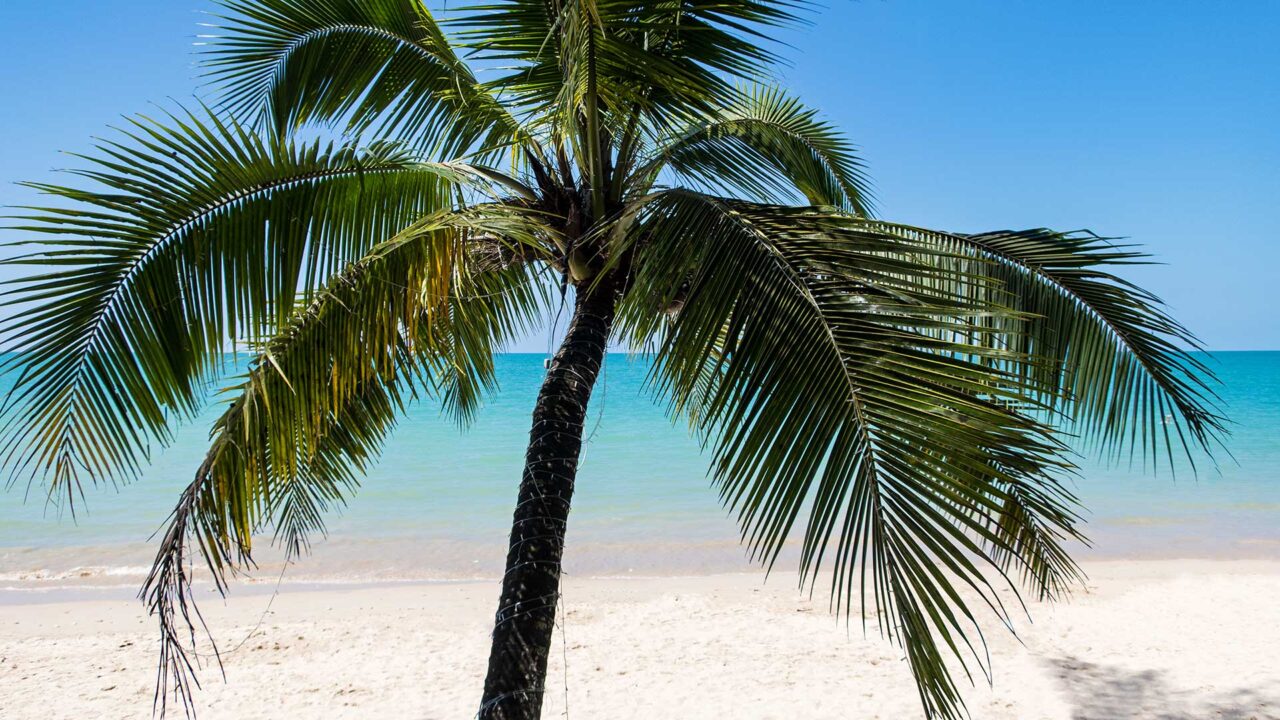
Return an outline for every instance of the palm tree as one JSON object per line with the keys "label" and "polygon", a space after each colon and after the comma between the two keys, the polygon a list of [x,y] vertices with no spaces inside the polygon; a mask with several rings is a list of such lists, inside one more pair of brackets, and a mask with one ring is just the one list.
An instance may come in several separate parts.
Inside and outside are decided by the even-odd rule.
{"label": "palm tree", "polygon": [[[158,702],[174,693],[190,708],[195,625],[188,557],[198,551],[218,588],[252,561],[253,534],[270,527],[291,556],[304,552],[327,511],[353,491],[401,412],[415,397],[435,398],[464,423],[495,384],[494,352],[569,297],[573,315],[539,393],[518,494],[479,718],[538,718],[585,412],[610,341],[651,352],[653,395],[702,439],[725,504],[735,510],[751,556],[771,567],[788,538],[799,538],[802,587],[828,572],[836,611],[872,606],[880,631],[902,646],[928,716],[956,717],[963,709],[948,663],[983,663],[974,604],[1006,614],[995,591],[1007,580],[1056,598],[1080,577],[1064,543],[1080,536],[1076,500],[1059,479],[1073,468],[1065,433],[1091,438],[1102,453],[1159,459],[1217,441],[1224,426],[1190,336],[1151,295],[1110,273],[1144,256],[1088,232],[1002,231],[974,235],[936,231],[875,219],[863,167],[847,139],[768,78],[776,59],[768,34],[798,19],[799,2],[768,0],[489,0],[437,20],[418,0],[227,0],[203,55],[213,105],[133,121],[84,160],[81,187],[39,185],[52,207],[26,209],[16,224],[36,238],[34,251],[7,261],[27,273],[10,284],[4,334],[20,376],[5,408],[3,451],[10,471],[73,501],[83,482],[122,482],[138,476],[152,448],[197,411],[213,379],[236,377],[203,462],[178,500],[142,595],[162,630]],[[227,347],[253,351],[247,367],[228,367]]]}

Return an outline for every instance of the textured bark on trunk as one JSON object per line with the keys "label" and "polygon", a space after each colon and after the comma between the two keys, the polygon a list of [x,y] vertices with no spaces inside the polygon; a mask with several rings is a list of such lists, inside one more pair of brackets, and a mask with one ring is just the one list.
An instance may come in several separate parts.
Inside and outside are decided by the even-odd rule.
{"label": "textured bark on trunk", "polygon": [[572,496],[588,402],[601,367],[614,314],[615,295],[611,288],[599,286],[593,294],[578,293],[573,316],[563,341],[548,370],[534,410],[530,441],[514,514],[502,591],[495,619],[488,670],[479,715],[480,720],[537,720],[541,713],[547,663],[556,616],[566,524]]}

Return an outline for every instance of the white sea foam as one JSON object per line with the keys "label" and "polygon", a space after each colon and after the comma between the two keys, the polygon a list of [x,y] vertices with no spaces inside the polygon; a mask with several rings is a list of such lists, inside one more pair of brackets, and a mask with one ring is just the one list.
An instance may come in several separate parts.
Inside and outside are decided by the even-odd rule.
{"label": "white sea foam", "polygon": [[130,566],[79,566],[64,570],[56,570],[43,568],[15,571],[0,572],[0,582],[54,581],[75,579],[110,578],[126,578],[145,577],[151,568],[144,566]]}

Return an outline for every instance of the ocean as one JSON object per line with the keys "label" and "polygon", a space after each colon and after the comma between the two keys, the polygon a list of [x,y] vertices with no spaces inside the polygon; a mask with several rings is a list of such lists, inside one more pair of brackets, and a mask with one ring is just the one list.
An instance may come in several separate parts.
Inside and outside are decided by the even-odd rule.
{"label": "ocean", "polygon": [[[544,372],[542,354],[511,354],[498,358],[499,392],[489,399],[473,425],[463,431],[427,402],[417,405],[396,429],[381,458],[344,509],[328,518],[328,534],[287,571],[291,580],[320,583],[483,578],[499,576],[534,400]],[[721,505],[698,445],[683,424],[673,424],[643,389],[649,366],[643,358],[611,353],[592,401],[566,551],[566,573],[585,575],[689,574],[749,570],[752,566],[739,545],[733,519]],[[1201,456],[1193,473],[1184,459],[1153,474],[1140,463],[1112,465],[1082,459],[1080,476],[1071,480],[1085,507],[1092,547],[1076,548],[1081,558],[1280,558],[1280,352],[1220,352],[1207,359],[1223,383],[1220,392],[1234,431],[1216,464]],[[0,590],[40,591],[69,587],[138,586],[149,563],[153,534],[162,527],[182,487],[190,480],[206,449],[209,426],[220,410],[213,404],[194,422],[181,428],[173,445],[158,452],[143,478],[124,487],[88,487],[74,514],[46,502],[43,488],[17,486],[0,493]],[[267,536],[260,542],[262,563],[249,582],[275,582],[281,569]],[[12,381],[0,377],[0,391]]]}

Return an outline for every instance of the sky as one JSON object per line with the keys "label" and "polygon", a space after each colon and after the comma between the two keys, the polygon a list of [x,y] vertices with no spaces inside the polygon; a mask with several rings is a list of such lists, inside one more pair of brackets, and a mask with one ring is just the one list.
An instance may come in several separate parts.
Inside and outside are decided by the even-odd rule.
{"label": "sky", "polygon": [[[1162,264],[1130,269],[1124,275],[1158,294],[1210,350],[1280,349],[1280,41],[1280,2],[1033,2],[1029,0],[836,0],[811,15],[811,26],[777,34],[789,63],[778,78],[852,137],[875,182],[880,217],[961,232],[1027,227],[1082,228],[1140,243]],[[4,0],[0,9],[0,206],[38,202],[34,192],[13,184],[19,180],[57,181],[54,169],[77,166],[64,152],[83,152],[123,116],[193,103],[201,89],[192,44],[213,5],[206,0]],[[547,348],[547,331],[539,331],[512,349],[540,352]]]}

